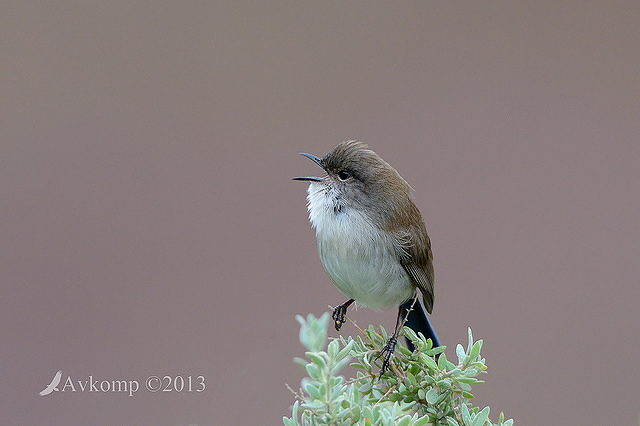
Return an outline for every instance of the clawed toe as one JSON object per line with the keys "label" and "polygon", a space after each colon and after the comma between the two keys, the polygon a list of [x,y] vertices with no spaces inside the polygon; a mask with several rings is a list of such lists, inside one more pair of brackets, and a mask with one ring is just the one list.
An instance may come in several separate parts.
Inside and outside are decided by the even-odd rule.
{"label": "clawed toe", "polygon": [[395,335],[390,338],[388,342],[381,350],[378,354],[375,359],[381,358],[384,354],[381,370],[380,373],[380,377],[389,369],[390,361],[391,357],[395,350],[395,347],[397,343],[397,338]]}
{"label": "clawed toe", "polygon": [[345,321],[346,312],[346,308],[344,305],[340,305],[336,307],[335,307],[333,311],[332,317],[334,321],[334,324],[336,331],[339,331]]}

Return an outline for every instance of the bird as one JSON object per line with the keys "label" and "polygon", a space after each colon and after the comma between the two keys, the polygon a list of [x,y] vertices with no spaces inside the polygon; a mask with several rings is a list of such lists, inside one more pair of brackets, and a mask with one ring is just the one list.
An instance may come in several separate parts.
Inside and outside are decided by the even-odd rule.
{"label": "bird", "polygon": [[[388,369],[391,355],[394,351],[400,326],[406,316],[406,325],[432,340],[433,346],[441,345],[424,311],[432,313],[434,301],[434,271],[431,244],[422,216],[413,200],[413,190],[397,171],[364,143],[352,139],[340,143],[322,158],[306,153],[299,153],[321,167],[325,173],[321,177],[309,176],[292,178],[296,180],[309,182],[307,193],[307,208],[310,222],[315,230],[318,253],[323,267],[331,281],[349,300],[333,308],[334,328],[339,331],[344,323],[348,307],[354,303],[379,310],[397,307],[398,313],[393,334],[377,356],[384,356],[380,375]],[[418,291],[422,294],[423,306],[417,299]],[[409,341],[409,349],[414,349]]]}
{"label": "bird", "polygon": [[57,387],[61,380],[62,372],[60,369],[54,376],[49,385],[48,385],[41,391],[39,393],[40,396],[45,396],[53,392],[54,391],[60,391]]}

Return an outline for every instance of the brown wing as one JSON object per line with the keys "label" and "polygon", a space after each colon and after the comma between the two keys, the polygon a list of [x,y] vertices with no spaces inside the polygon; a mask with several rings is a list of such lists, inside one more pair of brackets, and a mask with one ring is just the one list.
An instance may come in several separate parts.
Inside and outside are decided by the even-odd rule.
{"label": "brown wing", "polygon": [[422,294],[425,307],[429,314],[432,312],[434,301],[434,277],[433,258],[430,240],[423,222],[410,227],[412,232],[404,232],[402,236],[398,235],[397,241],[400,243],[399,256],[401,264],[413,282],[420,290]]}
{"label": "brown wing", "polygon": [[381,213],[382,229],[392,234],[397,255],[401,264],[412,281],[421,292],[426,310],[431,313],[433,308],[434,298],[434,270],[432,260],[431,244],[420,212],[411,199],[412,189],[396,171],[387,164],[383,162],[387,166],[376,170],[380,176],[378,184],[379,188],[373,187],[371,194],[380,198],[376,203],[386,206]]}

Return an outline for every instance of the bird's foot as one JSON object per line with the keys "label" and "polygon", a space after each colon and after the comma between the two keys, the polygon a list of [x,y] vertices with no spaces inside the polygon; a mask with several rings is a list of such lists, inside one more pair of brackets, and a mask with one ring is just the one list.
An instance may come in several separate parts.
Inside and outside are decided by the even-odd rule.
{"label": "bird's foot", "polygon": [[333,310],[332,317],[334,321],[334,324],[336,331],[339,331],[345,321],[346,313],[348,305],[342,304],[344,305],[339,305],[334,308]]}
{"label": "bird's foot", "polygon": [[380,372],[380,377],[389,369],[390,359],[395,350],[397,342],[397,338],[394,333],[391,337],[385,346],[381,350],[375,358],[376,360],[384,355],[383,360],[382,366]]}

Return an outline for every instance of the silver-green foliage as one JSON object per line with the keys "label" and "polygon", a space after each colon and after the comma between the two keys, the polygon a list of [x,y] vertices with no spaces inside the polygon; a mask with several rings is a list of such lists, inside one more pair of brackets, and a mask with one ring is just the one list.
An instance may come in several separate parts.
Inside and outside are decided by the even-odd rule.
{"label": "silver-green foliage", "polygon": [[[457,364],[450,362],[444,353],[445,347],[433,348],[432,341],[404,326],[401,334],[411,339],[416,349],[412,352],[398,343],[388,372],[378,378],[377,372],[380,368],[380,363],[376,356],[387,341],[389,336],[382,327],[379,332],[371,326],[355,339],[341,337],[327,343],[327,328],[330,318],[328,313],[319,318],[309,315],[306,320],[300,316],[296,318],[301,323],[300,340],[306,350],[307,361],[296,357],[294,361],[305,369],[308,376],[303,379],[292,408],[291,417],[283,417],[284,426],[325,424],[338,425],[401,425],[484,426],[488,425],[511,426],[514,420],[505,420],[502,412],[496,424],[489,420],[489,406],[482,409],[471,404],[471,386],[483,382],[475,377],[486,370],[485,361],[480,355],[482,340],[474,342],[470,328],[467,349],[458,343],[456,348]],[[347,379],[338,373],[348,364],[356,368],[355,377]]]}

